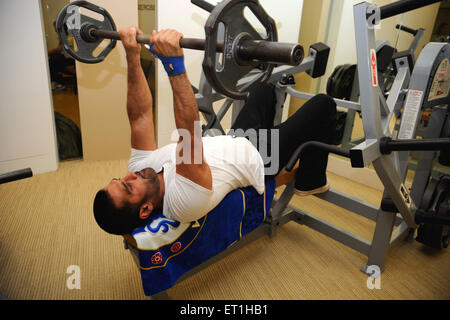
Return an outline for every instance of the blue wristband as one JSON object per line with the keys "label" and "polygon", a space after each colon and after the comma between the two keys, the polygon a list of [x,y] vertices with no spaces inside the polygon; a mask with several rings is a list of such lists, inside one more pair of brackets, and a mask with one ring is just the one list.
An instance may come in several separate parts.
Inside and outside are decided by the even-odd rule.
{"label": "blue wristband", "polygon": [[160,59],[169,77],[179,75],[185,73],[186,71],[184,63],[184,56],[172,57],[167,57],[156,54],[153,49],[153,44],[149,45],[151,46],[145,45],[145,46],[152,54],[154,57]]}

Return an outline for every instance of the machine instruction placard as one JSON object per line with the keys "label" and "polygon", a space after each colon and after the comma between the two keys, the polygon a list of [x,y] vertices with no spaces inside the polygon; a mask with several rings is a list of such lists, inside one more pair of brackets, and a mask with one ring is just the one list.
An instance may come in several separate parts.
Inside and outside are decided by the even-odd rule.
{"label": "machine instruction placard", "polygon": [[423,91],[415,90],[409,90],[408,93],[405,105],[399,132],[398,139],[415,139],[415,133],[416,125],[418,117],[421,112],[422,99],[423,95]]}
{"label": "machine instruction placard", "polygon": [[431,101],[446,97],[448,96],[449,92],[450,68],[449,63],[449,59],[445,57],[441,62],[435,73],[428,97],[428,101]]}

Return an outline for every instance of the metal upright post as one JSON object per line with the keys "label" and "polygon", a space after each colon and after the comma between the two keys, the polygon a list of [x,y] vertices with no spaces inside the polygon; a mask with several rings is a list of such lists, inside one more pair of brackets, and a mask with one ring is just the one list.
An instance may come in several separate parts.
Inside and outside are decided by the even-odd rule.
{"label": "metal upright post", "polygon": [[385,134],[382,124],[389,122],[393,113],[389,108],[378,86],[376,60],[374,23],[377,20],[371,20],[372,15],[376,15],[377,10],[381,10],[377,6],[368,4],[364,2],[354,6],[355,32],[358,66],[359,83],[364,131],[366,136],[366,142],[359,147],[357,145],[354,149],[360,149],[365,165],[372,162],[377,173],[385,188],[409,227],[415,228],[414,215],[415,206],[412,202],[408,191],[404,185],[400,175],[389,156],[381,154],[379,150],[379,141]]}
{"label": "metal upright post", "polygon": [[[387,134],[384,129],[386,125],[393,117],[393,106],[388,105],[379,87],[376,60],[375,25],[380,22],[375,18],[380,17],[380,7],[363,2],[354,6],[355,34],[357,53],[359,86],[360,90],[360,98],[364,130],[366,138],[364,143],[355,147],[362,155],[364,165],[372,163],[387,192],[400,212],[404,220],[409,227],[415,227],[413,210],[415,209],[408,192],[404,185],[400,175],[390,157],[386,155],[382,155],[379,150],[379,140]],[[376,265],[382,268],[390,243],[396,216],[395,212],[387,212],[379,209],[374,235],[368,258],[368,265],[362,270],[367,272],[367,266]]]}
{"label": "metal upright post", "polygon": [[368,262],[361,270],[367,274],[368,267],[376,265],[382,270],[384,266],[386,256],[390,246],[390,242],[395,221],[396,217],[396,214],[392,212],[387,212],[379,209],[378,214],[376,221],[376,225],[373,237],[368,256]]}
{"label": "metal upright post", "polygon": [[[352,109],[348,109],[347,112],[344,131],[342,139],[342,149],[349,149],[355,146],[355,144],[352,140],[352,134],[353,130],[356,111]],[[355,72],[350,99],[350,101],[358,102],[359,94],[358,74],[357,69]]]}

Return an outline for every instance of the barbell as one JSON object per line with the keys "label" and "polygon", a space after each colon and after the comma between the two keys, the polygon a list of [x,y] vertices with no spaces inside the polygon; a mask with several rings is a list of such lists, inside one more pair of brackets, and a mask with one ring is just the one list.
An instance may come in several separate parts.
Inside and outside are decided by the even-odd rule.
{"label": "barbell", "polygon": [[[193,3],[210,12],[209,16],[205,25],[205,39],[185,38],[180,39],[180,47],[187,49],[201,50],[205,52],[204,59],[202,65],[205,76],[215,91],[233,99],[244,99],[255,85],[267,81],[276,65],[299,65],[304,57],[304,51],[302,46],[298,44],[276,42],[278,38],[275,22],[265,11],[257,0],[225,0],[214,6],[202,0],[192,0]],[[120,37],[112,17],[106,10],[87,1],[82,0],[72,2],[66,5],[58,15],[56,22],[56,28],[61,43],[65,51],[76,60],[86,63],[98,63],[104,60],[115,46]],[[262,36],[247,19],[244,14],[244,8],[249,8],[265,29],[266,35]],[[151,35],[137,35],[137,42],[144,44],[151,44]],[[103,17],[102,21],[80,12],[80,7],[96,13]],[[105,38],[112,41],[95,56],[94,53]],[[69,35],[73,37],[75,44],[69,42]],[[244,84],[239,81],[245,78],[249,79]]]}

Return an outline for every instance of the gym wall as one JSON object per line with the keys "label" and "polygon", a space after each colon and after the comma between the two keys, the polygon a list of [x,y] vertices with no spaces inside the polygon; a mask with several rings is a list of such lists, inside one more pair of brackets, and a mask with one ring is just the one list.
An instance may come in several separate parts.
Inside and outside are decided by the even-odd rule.
{"label": "gym wall", "polygon": [[[302,17],[298,42],[304,47],[305,53],[307,56],[309,47],[313,44],[319,42],[325,42],[331,5],[333,0],[319,0],[315,1],[306,1],[304,2],[302,11],[303,15]],[[296,84],[295,89],[302,92],[315,93],[317,88],[317,85],[321,78],[313,79],[305,73],[301,73],[294,76]],[[299,107],[305,103],[305,100],[293,97],[291,97],[289,111],[289,115],[291,115],[297,111]]]}
{"label": "gym wall", "polygon": [[58,170],[58,163],[57,144],[54,124],[53,107],[51,96],[46,46],[40,4],[39,0],[2,0],[0,4],[0,38],[3,44],[1,52],[0,69],[0,174],[16,170],[30,167],[35,174]]}

